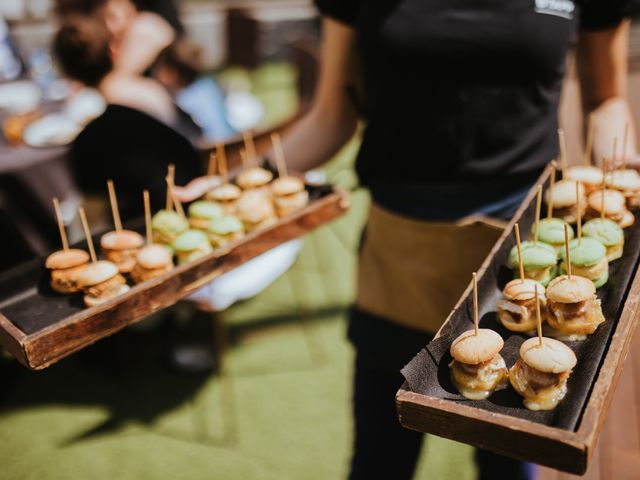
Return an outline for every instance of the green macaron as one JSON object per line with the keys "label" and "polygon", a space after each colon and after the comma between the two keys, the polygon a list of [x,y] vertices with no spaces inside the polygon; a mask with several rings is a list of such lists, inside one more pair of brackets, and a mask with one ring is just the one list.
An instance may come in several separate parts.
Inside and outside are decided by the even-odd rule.
{"label": "green macaron", "polygon": [[208,239],[205,233],[199,230],[188,230],[180,235],[173,243],[173,247],[177,253],[184,252],[189,252],[201,248],[203,244],[209,244]]}
{"label": "green macaron", "polygon": [[619,245],[624,242],[624,234],[623,230],[618,223],[606,218],[595,218],[585,223],[582,228],[583,235],[596,240],[603,244],[605,247],[609,247]]}
{"label": "green macaron", "polygon": [[[581,239],[574,239],[569,242],[569,252],[571,260],[571,264],[580,267],[588,267],[598,264],[606,255],[606,250],[602,243],[592,238],[584,237]],[[566,261],[566,253],[564,249],[560,253],[561,260]]]}
{"label": "green macaron", "polygon": [[[566,222],[558,218],[544,218],[539,221],[538,238],[541,241],[556,247],[564,245],[565,241],[565,235],[564,233]],[[567,231],[569,240],[574,239],[574,232],[572,228],[568,228]],[[534,223],[531,230],[532,234],[534,233],[535,227]]]}
{"label": "green macaron", "polygon": [[211,233],[219,235],[227,235],[243,231],[243,223],[236,217],[228,215],[217,217],[210,221],[208,231]]}
{"label": "green macaron", "polygon": [[177,212],[170,210],[159,210],[154,216],[152,220],[152,226],[153,230],[166,234],[179,234],[187,230],[189,227],[187,220],[180,216]]}
{"label": "green macaron", "polygon": [[[525,241],[521,243],[521,249],[524,273],[525,277],[535,279],[545,286],[557,275],[557,254],[554,247],[540,241],[536,242]],[[510,252],[509,257],[508,264],[514,271],[514,276],[518,275],[519,264],[517,246],[514,246]]]}
{"label": "green macaron", "polygon": [[188,213],[190,217],[195,218],[209,220],[223,215],[223,210],[221,206],[217,203],[209,201],[196,201],[189,206]]}

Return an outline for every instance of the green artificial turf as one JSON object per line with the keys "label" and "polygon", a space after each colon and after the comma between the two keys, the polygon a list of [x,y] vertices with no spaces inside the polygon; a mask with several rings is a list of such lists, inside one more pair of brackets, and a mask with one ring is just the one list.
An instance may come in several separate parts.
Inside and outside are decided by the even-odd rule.
{"label": "green artificial turf", "polygon": [[[346,318],[345,309],[353,299],[355,279],[355,255],[369,202],[366,192],[357,189],[352,196],[352,208],[346,216],[308,236],[295,267],[257,297],[232,307],[224,316],[235,341],[225,356],[223,375],[180,376],[168,369],[165,357],[169,348],[184,339],[206,339],[211,334],[204,319],[185,325],[179,321],[157,319],[120,333],[41,372],[30,372],[12,362],[0,367],[0,480],[170,480],[211,479],[238,480],[328,480],[346,478],[352,437],[350,411],[352,351],[345,338]],[[431,436],[425,444],[416,479],[465,480],[473,478],[472,448]],[[272,122],[296,105],[291,100],[291,80],[285,66],[245,76],[256,84],[256,93],[266,102]],[[356,138],[324,168],[330,181],[352,190],[357,184],[351,165],[359,143]],[[312,321],[300,322],[299,312],[311,314]]]}

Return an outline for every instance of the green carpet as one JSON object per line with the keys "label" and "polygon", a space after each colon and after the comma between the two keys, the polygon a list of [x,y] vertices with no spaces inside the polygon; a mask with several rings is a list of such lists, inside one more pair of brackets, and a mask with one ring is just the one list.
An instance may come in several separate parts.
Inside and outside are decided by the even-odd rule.
{"label": "green carpet", "polygon": [[[226,356],[224,375],[181,376],[169,371],[164,360],[167,349],[183,336],[207,338],[207,322],[180,328],[164,324],[122,332],[41,372],[30,372],[14,364],[0,368],[0,480],[222,479],[227,480],[330,480],[346,478],[351,444],[350,391],[352,352],[345,338],[345,308],[353,300],[355,255],[368,204],[367,193],[355,191],[352,209],[345,217],[309,235],[294,267],[256,298],[233,307],[224,316],[236,341]],[[469,480],[474,477],[471,448],[435,437],[428,437],[416,479]],[[255,73],[252,80],[262,86],[261,96],[269,107],[272,119],[281,118],[283,111],[292,108],[290,82],[280,68]],[[330,181],[350,189],[357,183],[351,166],[358,145],[355,139],[325,168]],[[294,314],[301,311],[330,312],[304,326]],[[286,321],[270,322],[264,320],[284,317]]]}

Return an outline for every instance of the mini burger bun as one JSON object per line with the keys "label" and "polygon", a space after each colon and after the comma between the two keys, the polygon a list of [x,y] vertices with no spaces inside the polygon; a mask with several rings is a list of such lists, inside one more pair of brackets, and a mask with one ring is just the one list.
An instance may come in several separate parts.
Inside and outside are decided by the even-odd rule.
{"label": "mini burger bun", "polygon": [[165,246],[158,244],[150,244],[140,250],[137,256],[137,263],[142,267],[149,270],[162,268],[172,263],[172,257],[168,250]]}
{"label": "mini burger bun", "polygon": [[272,191],[275,196],[285,196],[292,195],[301,191],[305,188],[304,182],[300,179],[296,177],[290,176],[285,176],[277,179],[273,182],[271,187]]}
{"label": "mini burger bun", "polygon": [[502,337],[494,331],[489,329],[479,329],[476,336],[474,330],[470,330],[463,333],[453,341],[450,350],[452,357],[459,362],[471,365],[476,365],[491,360],[494,356],[500,352],[504,344]]}
{"label": "mini burger bun", "polygon": [[602,170],[594,166],[574,166],[567,168],[565,179],[594,185],[598,185],[602,183],[603,177]]}
{"label": "mini burger bun", "polygon": [[627,210],[623,214],[622,218],[619,222],[620,227],[625,228],[626,228],[632,225],[635,221],[635,217],[633,213]]}
{"label": "mini burger bun", "polygon": [[218,201],[224,202],[237,200],[240,196],[242,192],[238,186],[228,183],[215,188],[208,193],[207,197]]}
{"label": "mini burger bun", "polygon": [[[555,184],[553,191],[553,207],[556,209],[569,207],[577,204],[576,199],[576,182],[569,180],[561,180]],[[580,203],[584,203],[585,189],[583,185],[579,184],[578,190],[579,188]],[[547,190],[545,199],[548,204],[551,199],[550,194],[550,190]]]}
{"label": "mini burger bun", "polygon": [[250,189],[263,186],[269,183],[273,178],[273,174],[268,170],[258,167],[252,167],[244,170],[238,175],[237,182],[243,189]]}
{"label": "mini burger bun", "polygon": [[528,365],[542,372],[556,374],[570,371],[577,364],[577,359],[573,351],[563,343],[557,340],[545,337],[542,338],[542,345],[540,345],[538,337],[534,337],[525,341],[521,346],[520,351],[520,355],[523,361]]}
{"label": "mini burger bun", "polygon": [[87,307],[91,307],[99,305],[104,303],[111,299],[123,294],[129,291],[130,287],[126,284],[122,284],[118,290],[111,295],[105,297],[103,296],[99,297],[95,297],[90,295],[86,295],[82,298],[84,302]]}
{"label": "mini burger bun", "polygon": [[102,248],[110,250],[124,250],[140,248],[144,243],[144,238],[136,232],[129,230],[122,230],[118,231],[116,230],[107,233],[102,236],[100,242]]}
{"label": "mini burger bun", "polygon": [[545,287],[540,283],[531,279],[514,279],[505,285],[503,292],[504,297],[509,300],[520,301],[526,301],[535,298],[535,289],[537,284],[538,292],[538,296],[543,296],[545,292]]}
{"label": "mini burger bun", "polygon": [[587,300],[595,294],[596,288],[591,280],[574,275],[570,277],[567,275],[562,275],[551,281],[546,290],[546,295],[549,300],[559,303],[575,303]]}
{"label": "mini burger bun", "polygon": [[78,278],[77,283],[80,288],[90,287],[98,284],[110,279],[119,273],[118,267],[114,263],[102,260],[104,261],[99,261],[89,264],[81,273]]}
{"label": "mini burger bun", "polygon": [[[626,199],[622,193],[616,190],[606,189],[604,192],[604,207],[605,215],[612,216],[621,215],[626,209]],[[599,212],[602,210],[602,197],[603,193],[602,190],[596,190],[589,195],[588,200],[588,206],[593,210]]]}
{"label": "mini burger bun", "polygon": [[90,257],[88,253],[83,250],[77,249],[70,249],[66,250],[62,250],[55,252],[48,256],[45,262],[46,268],[52,270],[62,270],[76,267],[88,262]]}

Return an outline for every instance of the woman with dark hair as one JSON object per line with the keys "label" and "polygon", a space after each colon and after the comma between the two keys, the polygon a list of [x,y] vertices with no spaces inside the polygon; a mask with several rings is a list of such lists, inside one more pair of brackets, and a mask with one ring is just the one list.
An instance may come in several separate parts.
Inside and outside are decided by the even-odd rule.
{"label": "woman with dark hair", "polygon": [[124,218],[142,214],[141,191],[146,188],[150,190],[152,202],[156,208],[161,207],[165,189],[165,177],[168,164],[176,163],[176,182],[185,182],[202,172],[199,156],[187,138],[178,132],[181,117],[167,91],[155,80],[114,69],[110,45],[111,35],[102,22],[88,17],[75,17],[62,26],[55,39],[54,48],[62,68],[70,78],[98,89],[109,104],[104,113],[85,128],[73,143],[70,156],[75,176],[81,189],[86,192],[104,193],[106,181],[111,177],[118,187],[120,208]]}

